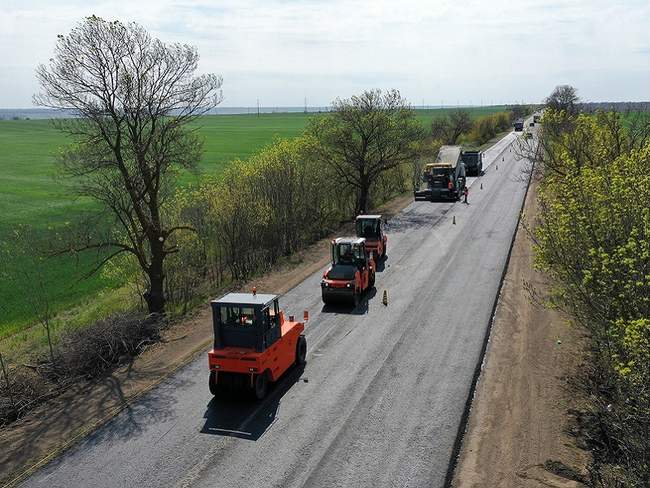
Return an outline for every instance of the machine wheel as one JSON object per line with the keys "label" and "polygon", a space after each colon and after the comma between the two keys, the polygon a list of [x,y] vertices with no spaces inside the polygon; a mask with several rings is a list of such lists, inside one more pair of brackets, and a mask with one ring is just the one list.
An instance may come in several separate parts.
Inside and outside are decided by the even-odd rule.
{"label": "machine wheel", "polygon": [[268,376],[266,372],[257,375],[254,380],[253,394],[257,400],[261,400],[265,398],[268,391]]}
{"label": "machine wheel", "polygon": [[355,308],[359,305],[360,301],[360,294],[355,291],[353,295],[353,305]]}
{"label": "machine wheel", "polygon": [[209,377],[209,389],[211,394],[215,396],[219,394],[219,388],[216,381],[216,373],[213,371],[211,371]]}
{"label": "machine wheel", "polygon": [[307,346],[307,342],[305,336],[300,335],[297,342],[296,349],[296,365],[304,365],[306,362]]}

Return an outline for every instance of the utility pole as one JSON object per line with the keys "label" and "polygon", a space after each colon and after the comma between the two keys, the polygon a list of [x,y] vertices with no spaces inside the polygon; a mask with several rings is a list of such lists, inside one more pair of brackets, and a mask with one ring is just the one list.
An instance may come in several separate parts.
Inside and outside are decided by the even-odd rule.
{"label": "utility pole", "polygon": [[257,115],[259,118],[260,114],[260,109],[259,98],[257,98]]}
{"label": "utility pole", "polygon": [[304,113],[306,114],[308,112],[307,107],[307,97],[305,97],[304,100]]}

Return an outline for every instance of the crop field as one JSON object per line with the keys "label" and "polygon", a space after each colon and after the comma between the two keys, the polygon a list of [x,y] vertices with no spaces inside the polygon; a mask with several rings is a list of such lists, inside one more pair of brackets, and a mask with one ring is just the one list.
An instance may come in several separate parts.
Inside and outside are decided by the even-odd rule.
{"label": "crop field", "polygon": [[[101,296],[110,295],[110,291],[124,284],[118,279],[101,273],[82,280],[92,260],[91,256],[66,256],[37,262],[32,251],[51,229],[79,219],[82,213],[97,210],[93,202],[75,197],[70,193],[70,183],[56,175],[56,153],[70,141],[46,120],[7,120],[0,123],[0,339],[18,331],[35,320],[33,300],[40,299],[36,289],[42,285],[48,289],[46,294],[54,311],[62,311]],[[234,158],[246,158],[276,138],[296,137],[304,128],[310,117],[319,115],[299,113],[276,113],[257,115],[221,115],[204,117],[196,123],[204,140],[204,152],[197,174],[183,175],[181,184],[195,184],[203,174],[218,174]],[[35,242],[26,248],[16,248],[12,241],[14,230],[22,225],[28,227]],[[442,116],[451,109],[417,110],[417,117],[427,128],[433,118]],[[469,109],[473,118],[504,110],[501,106]],[[18,276],[12,280],[5,279],[7,275]]]}

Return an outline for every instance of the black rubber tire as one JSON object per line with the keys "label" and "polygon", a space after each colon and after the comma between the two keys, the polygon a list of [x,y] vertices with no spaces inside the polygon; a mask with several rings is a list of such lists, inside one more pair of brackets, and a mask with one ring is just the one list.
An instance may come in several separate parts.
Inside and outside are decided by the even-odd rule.
{"label": "black rubber tire", "polygon": [[219,388],[216,382],[216,373],[213,371],[211,371],[209,377],[209,388],[210,392],[213,396],[217,396],[219,393]]}
{"label": "black rubber tire", "polygon": [[256,400],[262,400],[266,397],[268,390],[268,386],[269,382],[268,380],[268,376],[266,372],[258,375],[254,378],[253,394]]}
{"label": "black rubber tire", "polygon": [[297,342],[296,347],[296,364],[300,366],[306,364],[307,342],[305,336],[300,335]]}
{"label": "black rubber tire", "polygon": [[352,299],[352,303],[355,308],[359,305],[360,301],[360,294],[355,291],[353,294]]}

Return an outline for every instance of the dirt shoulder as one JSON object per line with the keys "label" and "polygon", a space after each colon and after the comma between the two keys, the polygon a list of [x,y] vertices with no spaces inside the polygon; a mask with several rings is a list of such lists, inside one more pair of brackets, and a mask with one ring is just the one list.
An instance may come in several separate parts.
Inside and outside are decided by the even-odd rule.
{"label": "dirt shoulder", "polygon": [[[456,488],[505,487],[539,488],[544,487],[574,487],[585,486],[575,480],[574,474],[583,474],[589,455],[576,447],[574,438],[566,433],[570,420],[567,412],[575,402],[565,380],[579,365],[582,343],[580,332],[569,326],[559,313],[547,310],[530,302],[524,283],[530,283],[537,288],[544,286],[543,276],[533,270],[532,241],[521,228],[517,235],[501,292],[481,373],[474,396],[466,433],[464,437],[452,486]],[[525,213],[529,216],[536,214],[537,184],[532,184],[525,205]]]}
{"label": "dirt shoulder", "polygon": [[[6,487],[14,486],[123,410],[129,408],[129,404],[145,394],[174,372],[208,349],[212,340],[212,322],[210,308],[206,304],[187,318],[175,324],[164,332],[162,341],[146,350],[130,364],[117,370],[102,380],[91,384],[85,383],[69,389],[49,403],[34,410],[26,418],[0,430],[0,486]],[[254,283],[258,291],[283,294],[329,263],[329,243],[333,235],[319,241],[291,257],[289,261],[270,272],[241,287],[249,291]],[[374,211],[389,217],[394,216],[414,200],[410,193],[396,198]],[[337,230],[336,235],[354,232],[353,223],[347,223]]]}

